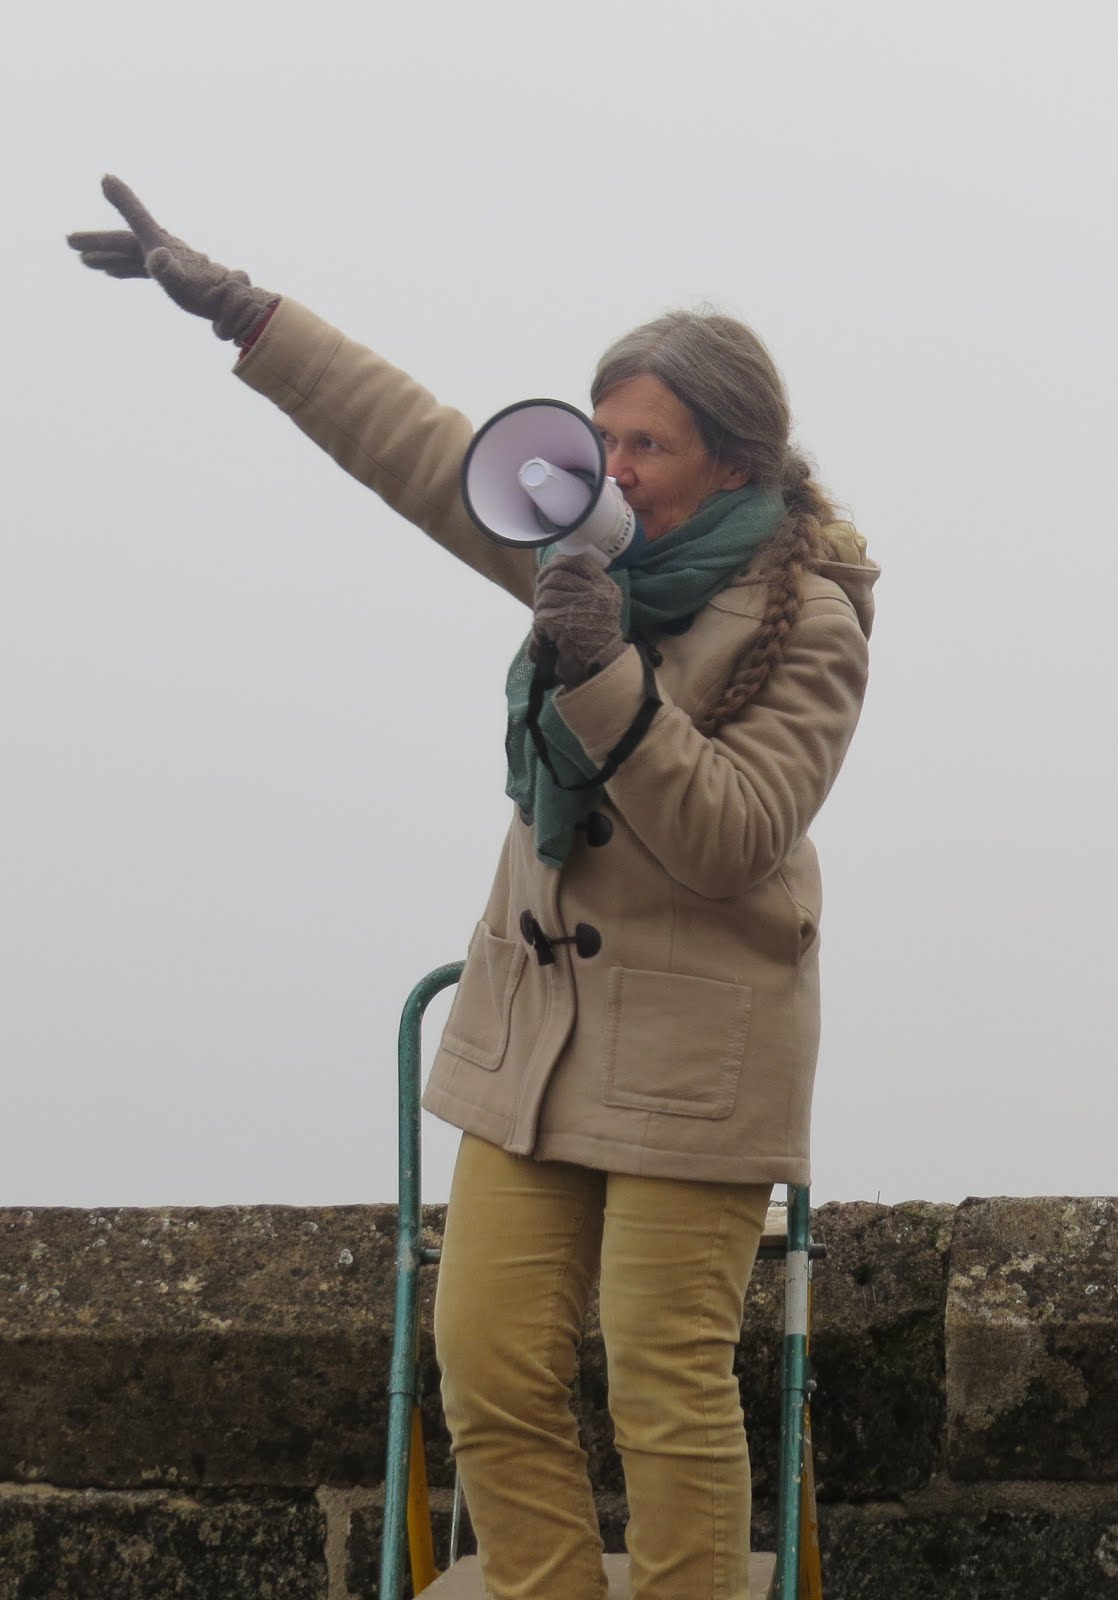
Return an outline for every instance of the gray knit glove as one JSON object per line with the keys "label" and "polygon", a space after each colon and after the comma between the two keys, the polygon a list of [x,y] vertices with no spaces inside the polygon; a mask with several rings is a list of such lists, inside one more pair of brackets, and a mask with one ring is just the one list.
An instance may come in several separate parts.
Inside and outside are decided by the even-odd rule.
{"label": "gray knit glove", "polygon": [[209,319],[218,338],[241,342],[279,301],[279,296],[253,286],[244,271],[230,271],[162,229],[128,186],[113,175],[103,178],[101,191],[129,225],[129,230],[71,233],[66,240],[79,253],[84,264],[118,278],[153,278],[179,307],[190,313]]}
{"label": "gray knit glove", "polygon": [[627,646],[620,627],[622,600],[620,588],[593,557],[583,554],[572,556],[556,555],[544,565],[537,578],[531,655],[535,660],[542,639],[551,639],[557,648],[556,676],[564,687],[572,688],[615,660]]}

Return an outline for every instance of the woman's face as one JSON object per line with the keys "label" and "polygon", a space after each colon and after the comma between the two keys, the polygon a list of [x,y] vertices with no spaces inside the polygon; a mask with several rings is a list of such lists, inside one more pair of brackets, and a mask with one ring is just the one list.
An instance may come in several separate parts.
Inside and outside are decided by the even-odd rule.
{"label": "woman's face", "polygon": [[705,448],[689,409],[662,381],[651,375],[642,375],[617,385],[597,404],[592,417],[601,434],[606,453],[606,472],[615,478],[626,500],[637,514],[647,539],[654,540],[672,531],[693,514],[709,495],[719,490],[742,487],[748,476],[741,468],[719,464]]}

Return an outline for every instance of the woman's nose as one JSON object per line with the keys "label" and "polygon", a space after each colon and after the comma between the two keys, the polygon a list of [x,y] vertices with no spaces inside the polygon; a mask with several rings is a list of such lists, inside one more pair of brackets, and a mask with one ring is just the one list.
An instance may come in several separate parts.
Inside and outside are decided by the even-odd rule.
{"label": "woman's nose", "polygon": [[623,452],[617,449],[607,452],[606,465],[607,474],[614,478],[620,488],[629,489],[635,486],[637,481],[635,472]]}

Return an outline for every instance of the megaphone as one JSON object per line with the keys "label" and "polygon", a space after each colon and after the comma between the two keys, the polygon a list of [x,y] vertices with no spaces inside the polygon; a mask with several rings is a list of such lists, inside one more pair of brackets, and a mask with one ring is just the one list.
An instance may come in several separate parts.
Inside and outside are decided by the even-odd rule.
{"label": "megaphone", "polygon": [[637,519],[612,478],[605,472],[605,452],[600,435],[588,416],[566,402],[534,398],[510,405],[489,419],[473,437],[462,466],[462,494],[468,513],[481,531],[502,544],[523,547],[555,546],[565,554],[590,553],[606,567],[627,549],[634,537]]}

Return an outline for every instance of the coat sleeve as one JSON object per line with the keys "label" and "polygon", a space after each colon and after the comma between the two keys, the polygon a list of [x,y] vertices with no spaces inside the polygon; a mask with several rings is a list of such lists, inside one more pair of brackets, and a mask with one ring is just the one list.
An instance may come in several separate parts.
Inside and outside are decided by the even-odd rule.
{"label": "coat sleeve", "polygon": [[[849,606],[803,614],[789,635],[784,656],[760,695],[711,738],[700,734],[688,714],[666,699],[642,741],[606,785],[608,797],[671,878],[706,898],[722,898],[744,893],[776,871],[803,837],[834,782],[858,721],[868,674],[867,643]],[[627,728],[642,699],[642,665],[632,645],[603,672],[556,698],[555,705],[592,758],[601,764]]]}
{"label": "coat sleeve", "polygon": [[296,302],[283,299],[260,336],[235,367],[235,374],[286,412],[305,433],[349,473],[459,559],[530,606],[536,570],[533,552],[498,545],[480,532],[469,517],[461,496],[459,474],[474,429],[464,415],[438,401],[411,377],[370,350],[349,339]]}

